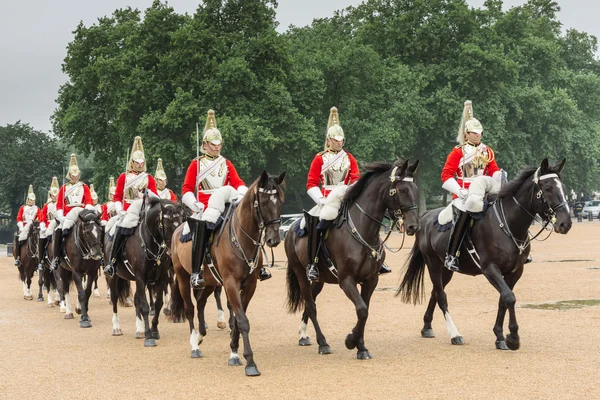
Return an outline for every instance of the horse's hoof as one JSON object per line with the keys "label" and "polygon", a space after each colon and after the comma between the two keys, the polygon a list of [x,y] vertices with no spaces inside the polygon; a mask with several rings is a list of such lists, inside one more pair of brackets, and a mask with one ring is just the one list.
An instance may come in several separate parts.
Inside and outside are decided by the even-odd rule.
{"label": "horse's hoof", "polygon": [[81,308],[76,308],[75,311],[78,315],[81,315],[82,311]]}
{"label": "horse's hoof", "polygon": [[155,339],[149,338],[151,339],[145,339],[144,343],[144,347],[156,347],[157,345]]}
{"label": "horse's hoof", "polygon": [[152,331],[151,334],[152,338],[158,340],[160,339],[160,335],[158,331]]}
{"label": "horse's hoof", "polygon": [[168,308],[164,308],[163,310],[163,314],[168,317],[169,316],[171,315],[171,310]]}
{"label": "horse's hoof", "polygon": [[233,358],[229,358],[228,361],[228,366],[241,366],[242,364],[242,362],[240,358],[239,357],[235,357]]}
{"label": "horse's hoof", "polygon": [[28,295],[24,297],[25,299],[31,301],[29,300],[33,300],[33,296],[29,295]]}
{"label": "horse's hoof", "polygon": [[112,336],[122,336],[123,334],[122,330],[120,329],[113,329],[112,332]]}
{"label": "horse's hoof", "polygon": [[355,340],[353,334],[348,334],[345,341],[345,346],[350,350],[354,349],[356,347]]}
{"label": "horse's hoof", "polygon": [[496,349],[503,350],[509,350],[509,349],[506,344],[506,341],[502,340],[503,341],[496,341],[495,343],[496,345]]}
{"label": "horse's hoof", "polygon": [[515,351],[513,350],[518,350],[520,347],[520,342],[518,336],[516,336],[512,334],[508,334],[506,337],[506,343],[509,349]]}
{"label": "horse's hoof", "polygon": [[321,355],[326,355],[331,354],[331,349],[329,345],[321,345],[323,346],[319,346],[319,352],[317,352]]}
{"label": "horse's hoof", "polygon": [[464,338],[461,336],[456,336],[458,337],[451,338],[451,344],[454,345],[464,345],[465,343]]}
{"label": "horse's hoof", "polygon": [[99,292],[94,292],[93,295],[94,298],[99,298],[101,297]]}
{"label": "horse's hoof", "polygon": [[423,338],[435,338],[435,335],[433,329],[429,328],[430,329],[422,329],[421,334]]}
{"label": "horse's hoof", "polygon": [[48,303],[47,306],[47,308],[51,308],[55,307],[55,303]]}
{"label": "horse's hoof", "polygon": [[153,309],[152,308],[149,312],[149,316],[154,316],[155,314],[155,310]]}
{"label": "horse's hoof", "polygon": [[183,323],[184,321],[184,319],[182,318],[175,318],[177,319],[173,320],[173,323]]}
{"label": "horse's hoof", "polygon": [[245,367],[245,370],[246,376],[260,376],[260,373],[257,368],[256,365],[249,365]]}
{"label": "horse's hoof", "polygon": [[62,306],[61,306],[59,311],[62,313],[66,313],[66,307]]}
{"label": "horse's hoof", "polygon": [[55,300],[54,303],[55,306],[59,306],[60,305],[60,301],[59,300]]}
{"label": "horse's hoof", "polygon": [[145,338],[145,337],[144,333],[140,332],[136,332],[136,339],[140,339]]}
{"label": "horse's hoof", "polygon": [[74,319],[74,317],[73,313],[66,313],[64,317],[64,319]]}
{"label": "horse's hoof", "polygon": [[365,350],[361,351],[358,351],[357,354],[357,359],[360,360],[367,360],[372,359],[372,355],[367,351],[369,350]]}
{"label": "horse's hoof", "polygon": [[133,307],[134,305],[132,300],[130,299],[132,298],[127,298],[124,302],[124,306],[127,307]]}
{"label": "horse's hoof", "polygon": [[39,302],[43,302],[44,300],[44,298],[42,297],[38,297],[37,300]]}
{"label": "horse's hoof", "polygon": [[227,326],[226,322],[224,321],[218,321],[217,323],[217,327],[222,330],[226,328]]}
{"label": "horse's hoof", "polygon": [[203,353],[198,349],[199,350],[192,350],[191,354],[191,358],[201,358],[203,357]]}
{"label": "horse's hoof", "polygon": [[84,321],[80,321],[80,328],[88,328],[92,327],[91,321],[83,320]]}
{"label": "horse's hoof", "polygon": [[312,343],[309,337],[304,337],[306,338],[300,338],[299,341],[299,346],[308,346],[312,345]]}

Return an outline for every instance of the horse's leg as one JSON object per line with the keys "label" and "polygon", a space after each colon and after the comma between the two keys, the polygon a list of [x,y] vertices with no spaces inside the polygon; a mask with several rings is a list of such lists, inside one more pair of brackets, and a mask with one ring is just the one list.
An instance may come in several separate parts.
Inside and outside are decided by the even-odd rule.
{"label": "horse's leg", "polygon": [[64,314],[66,311],[64,282],[62,276],[61,267],[56,270],[52,271],[56,280],[57,298],[59,302],[59,311]]}
{"label": "horse's leg", "polygon": [[[372,357],[364,345],[364,330],[368,316],[368,304],[360,294],[356,285],[357,284],[353,277],[347,277],[340,282],[340,286],[350,300],[354,303],[357,316],[357,322],[351,333],[346,337],[345,344],[348,349],[357,348],[357,359],[371,359]],[[363,282],[364,297],[370,298],[370,294],[367,296],[367,293],[372,292],[376,286],[378,280],[374,280],[374,282],[368,281]]]}
{"label": "horse's leg", "polygon": [[26,268],[26,273],[27,293],[27,300],[33,300],[33,296],[31,291],[31,287],[32,279],[34,271],[32,268],[29,268],[31,263],[32,263],[32,260],[28,260]]}
{"label": "horse's leg", "polygon": [[[518,326],[514,307],[516,302],[516,298],[512,289],[523,273],[523,267],[519,268],[516,272],[507,274],[504,278],[499,269],[495,264],[491,264],[490,266],[482,270],[483,274],[496,289],[500,293],[500,297],[498,311],[496,322],[493,330],[496,335],[496,348],[503,350],[509,349],[516,350],[520,348],[520,341],[518,333]],[[509,328],[510,332],[504,341],[503,330],[503,324],[505,315],[507,308],[509,312]]]}
{"label": "horse's leg", "polygon": [[221,296],[222,290],[222,286],[218,285],[220,286],[215,287],[214,291],[214,295],[217,307],[217,326],[219,329],[223,329],[227,326],[225,321],[224,312],[222,305]]}
{"label": "horse's leg", "polygon": [[73,279],[75,283],[77,291],[78,304],[81,308],[79,312],[81,313],[80,322],[80,328],[87,328],[91,327],[91,322],[89,316],[87,315],[86,298],[91,292],[91,284],[93,284],[90,279],[86,279],[86,289],[83,288],[83,282],[82,275],[76,271],[73,271]]}
{"label": "horse's leg", "polygon": [[313,324],[317,338],[317,342],[319,346],[318,353],[324,355],[331,354],[331,350],[321,329],[317,317],[317,311],[315,299],[315,296],[319,294],[324,286],[324,282],[315,282],[311,284],[308,280],[304,269],[295,270],[296,276],[297,276],[301,294],[304,299],[305,312],[304,312],[299,331],[300,337],[299,342],[299,346],[310,345],[310,340],[306,332],[308,319],[304,319],[305,315],[309,318]]}
{"label": "horse's leg", "polygon": [[142,338],[142,328],[144,333],[144,347],[156,347],[156,341],[152,337],[150,328],[148,315],[149,313],[149,306],[146,295],[146,283],[141,277],[136,277],[136,291],[134,300],[136,311],[136,338]]}
{"label": "horse's leg", "polygon": [[[300,338],[299,343],[300,346],[308,346],[312,344],[309,337],[307,332],[309,315],[307,307],[305,307],[302,316],[299,331]],[[316,298],[322,290],[324,286],[323,282],[316,281],[310,283],[310,287],[312,295],[312,298],[315,303],[315,317],[316,315]],[[328,353],[320,353],[321,354],[330,354]]]}
{"label": "horse's leg", "polygon": [[153,286],[148,285],[148,289],[149,305],[150,309],[149,314],[150,316],[154,316],[155,314],[155,306],[154,291],[155,291]]}
{"label": "horse's leg", "polygon": [[239,341],[239,334],[234,334],[237,332],[241,333],[244,344],[244,351],[243,355],[246,360],[245,372],[247,376],[259,376],[260,373],[253,359],[253,352],[250,345],[249,336],[250,327],[248,319],[245,312],[256,288],[256,280],[247,286],[240,292],[240,284],[235,278],[229,277],[224,283],[228,299],[231,304],[232,309],[235,316],[235,325],[230,345],[231,353],[228,361],[228,365],[242,365],[238,355]]}
{"label": "horse's leg", "polygon": [[44,281],[48,296],[47,307],[50,308],[55,306],[53,295],[52,293],[53,289],[52,274],[47,268],[44,268],[43,272],[42,272],[44,276]]}
{"label": "horse's leg", "polygon": [[112,277],[109,281],[108,289],[109,289],[113,312],[112,321],[112,336],[119,336],[123,335],[123,333],[120,325],[120,321],[118,315],[118,301],[119,297],[118,292],[118,280],[121,279],[117,276]]}
{"label": "horse's leg", "polygon": [[44,300],[43,293],[44,279],[44,275],[42,270],[38,271],[38,285],[39,289],[37,301],[39,302],[43,302]]}
{"label": "horse's leg", "polygon": [[99,298],[100,296],[98,285],[99,274],[100,266],[96,272],[96,277],[94,280],[93,296],[96,298]]}
{"label": "horse's leg", "polygon": [[158,329],[160,313],[164,303],[163,298],[165,290],[167,284],[165,278],[155,284],[156,299],[154,304],[155,312],[152,319],[151,334],[153,339],[160,339],[160,335]]}
{"label": "horse's leg", "polygon": [[200,290],[195,289],[194,292],[196,298],[197,306],[197,314],[199,322],[199,332],[201,337],[206,337],[206,327],[205,314],[204,314],[206,303],[213,291],[214,287],[206,286],[204,289]]}
{"label": "horse's leg", "polygon": [[[191,296],[191,287],[189,278],[189,274],[187,277],[178,276],[176,283],[173,288],[173,292],[178,289],[183,300],[184,313],[187,320],[188,320],[190,333],[190,338],[189,342],[192,347],[191,358],[202,358],[203,355],[198,346],[203,342],[203,337],[195,330],[194,321],[194,305]],[[173,297],[175,297],[174,293]]]}
{"label": "horse's leg", "polygon": [[71,306],[70,289],[71,282],[73,278],[71,271],[66,270],[59,266],[60,276],[61,274],[61,279],[63,283],[63,297],[65,305],[65,314],[64,319],[74,319],[73,311]]}
{"label": "horse's leg", "polygon": [[448,310],[447,296],[444,290],[445,284],[447,284],[453,274],[444,272],[445,269],[442,264],[441,260],[437,259],[430,259],[427,264],[431,280],[433,285],[433,289],[432,293],[435,292],[435,297],[437,300],[438,305],[443,314],[445,321],[447,330],[453,345],[461,345],[465,344],[464,338],[462,336],[455,325],[451,316]]}
{"label": "horse's leg", "polygon": [[[421,332],[422,337],[427,338],[434,338],[435,336],[431,323],[432,323],[434,311],[437,304],[437,294],[436,288],[432,289],[430,299],[426,311],[424,315],[424,324],[423,328]],[[443,269],[441,274],[442,284],[443,289],[449,283],[453,276],[453,272],[447,269]]]}

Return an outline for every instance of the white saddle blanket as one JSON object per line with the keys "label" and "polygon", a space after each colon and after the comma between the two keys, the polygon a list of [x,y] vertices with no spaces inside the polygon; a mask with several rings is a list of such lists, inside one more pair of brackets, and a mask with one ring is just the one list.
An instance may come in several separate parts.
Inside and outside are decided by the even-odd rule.
{"label": "white saddle blanket", "polygon": [[[239,192],[231,186],[223,186],[214,192],[209,199],[207,208],[202,214],[196,213],[190,217],[196,219],[209,222],[215,224],[224,211],[226,203],[231,203],[237,196]],[[189,225],[186,220],[183,228],[182,235],[186,235],[190,233]]]}
{"label": "white saddle blanket", "polygon": [[501,186],[501,182],[497,179],[487,176],[479,176],[473,180],[469,188],[469,192],[467,197],[464,201],[459,198],[454,199],[438,216],[438,224],[443,225],[452,222],[452,205],[453,205],[462,211],[467,211],[475,213],[482,212],[484,204],[484,198],[486,193],[493,194],[497,194],[500,190]]}

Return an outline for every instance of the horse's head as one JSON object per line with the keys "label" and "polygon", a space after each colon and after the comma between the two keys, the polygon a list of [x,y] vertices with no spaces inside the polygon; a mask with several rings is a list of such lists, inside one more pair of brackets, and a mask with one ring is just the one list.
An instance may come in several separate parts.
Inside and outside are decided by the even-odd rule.
{"label": "horse's head", "polygon": [[572,224],[568,202],[566,186],[563,184],[559,175],[565,165],[566,159],[556,166],[550,166],[547,157],[542,162],[539,168],[535,171],[533,179],[534,189],[535,196],[533,200],[533,207],[534,211],[547,221],[553,222],[555,232],[565,234],[570,230]]}
{"label": "horse's head", "polygon": [[265,243],[270,247],[276,247],[280,242],[279,228],[281,223],[281,209],[284,199],[284,194],[281,186],[285,177],[285,171],[281,173],[278,177],[270,177],[265,170],[263,171],[256,184],[253,185],[253,203],[254,215],[259,227],[265,229]]}
{"label": "horse's head", "polygon": [[82,248],[88,253],[87,256],[94,260],[99,260],[103,257],[102,250],[102,228],[100,222],[100,216],[96,211],[88,210],[83,210],[79,215],[79,219],[75,228],[78,229],[78,236],[82,243]]}
{"label": "horse's head", "polygon": [[410,165],[408,159],[403,162],[396,161],[389,176],[389,195],[386,196],[386,206],[391,213],[398,219],[403,221],[406,228],[406,233],[410,235],[414,235],[420,227],[417,203],[418,188],[414,181],[414,174],[419,164],[419,159],[414,164]]}
{"label": "horse's head", "polygon": [[37,243],[39,237],[40,225],[40,221],[36,220],[31,223],[31,228],[29,229],[28,236],[28,240],[30,239]]}
{"label": "horse's head", "polygon": [[183,223],[186,218],[184,208],[179,200],[177,203],[169,200],[159,200],[162,217],[162,230],[161,234],[167,246],[168,251],[170,251],[172,235],[177,228]]}

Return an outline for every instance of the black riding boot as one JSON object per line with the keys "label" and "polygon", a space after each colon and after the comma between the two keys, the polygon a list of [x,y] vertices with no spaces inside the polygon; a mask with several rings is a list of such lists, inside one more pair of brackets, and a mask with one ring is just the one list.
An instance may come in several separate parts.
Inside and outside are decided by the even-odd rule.
{"label": "black riding boot", "polygon": [[38,246],[39,254],[39,259],[38,270],[42,272],[44,268],[44,264],[43,264],[46,253],[47,248],[48,240],[47,238],[39,238]]}
{"label": "black riding boot", "polygon": [[191,218],[187,221],[192,233],[192,274],[190,278],[190,283],[193,288],[199,289],[206,286],[206,282],[203,277],[203,266],[206,249],[211,233],[208,228],[205,221],[196,220]]}
{"label": "black riding boot", "polygon": [[62,233],[63,233],[62,229],[55,229],[52,242],[53,252],[54,257],[52,261],[50,266],[50,270],[53,271],[57,269],[58,267],[60,252],[62,249],[63,237]]}
{"label": "black riding boot", "polygon": [[319,243],[321,238],[322,232],[316,228],[319,221],[319,217],[312,216],[305,212],[307,235],[308,242],[307,246],[308,252],[308,258],[309,262],[307,268],[307,276],[310,281],[316,281],[319,279],[318,262],[318,256],[317,252]]}
{"label": "black riding boot", "polygon": [[460,255],[460,247],[466,227],[470,219],[470,216],[468,212],[464,212],[453,206],[453,225],[449,241],[448,248],[444,264],[445,267],[452,271],[459,272],[459,267],[458,263]]}
{"label": "black riding boot", "polygon": [[116,266],[117,258],[119,253],[122,249],[123,244],[126,237],[122,233],[122,228],[117,225],[115,232],[112,243],[109,262],[103,269],[105,275],[109,277],[113,277],[116,272]]}
{"label": "black riding boot", "polygon": [[20,258],[20,246],[21,248],[20,242],[18,238],[18,234],[15,234],[14,239],[15,255],[16,255],[14,263],[15,266],[19,267],[21,263]]}

